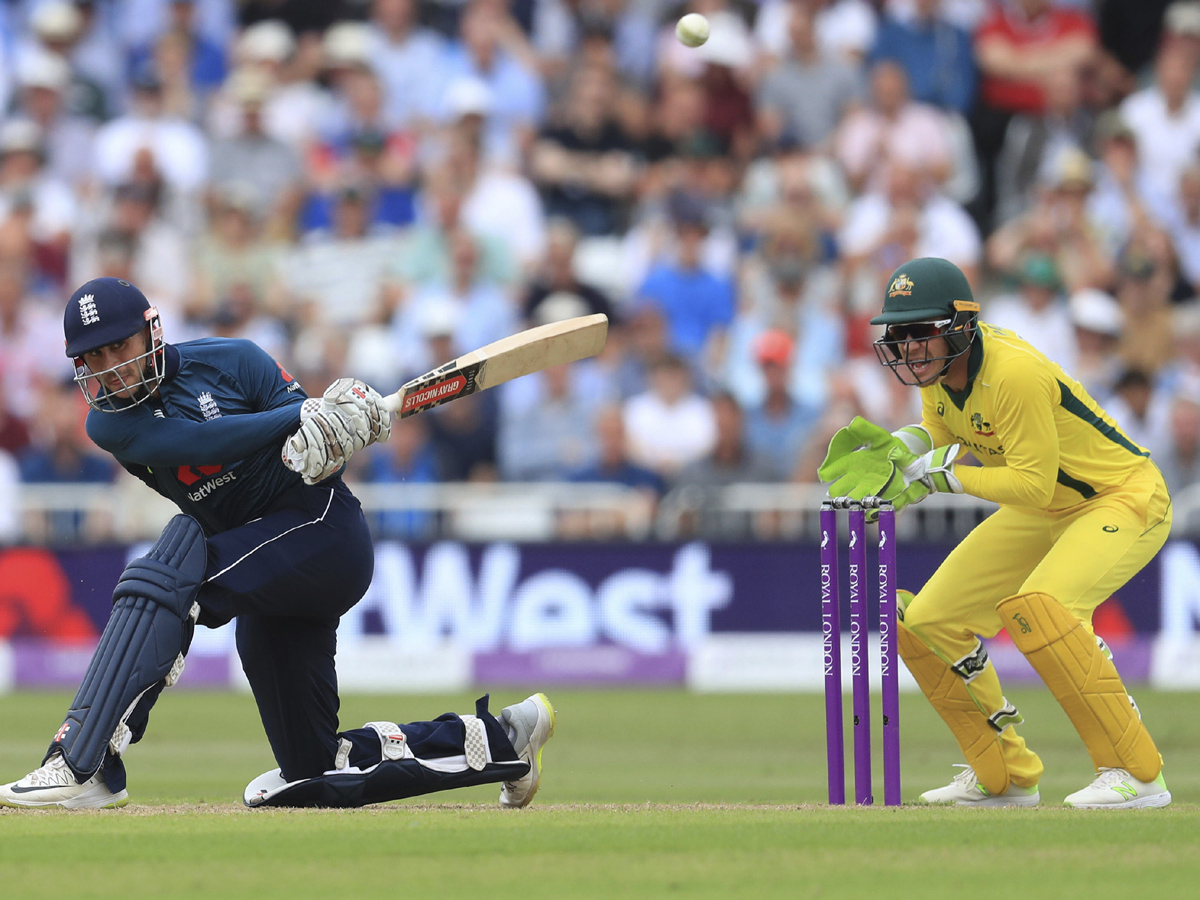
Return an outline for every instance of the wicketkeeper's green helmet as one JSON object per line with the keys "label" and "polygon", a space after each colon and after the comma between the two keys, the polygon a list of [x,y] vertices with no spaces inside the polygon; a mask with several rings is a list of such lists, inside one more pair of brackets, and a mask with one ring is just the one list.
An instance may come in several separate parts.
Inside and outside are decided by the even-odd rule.
{"label": "wicketkeeper's green helmet", "polygon": [[[946,259],[926,257],[912,260],[897,268],[889,279],[882,313],[871,319],[871,324],[886,326],[884,335],[873,344],[880,362],[892,369],[902,383],[917,385],[931,384],[944,374],[954,360],[969,350],[976,336],[979,305],[974,299],[969,283],[960,269]],[[949,355],[928,357],[928,341],[943,336],[947,344]],[[922,363],[944,361],[937,373],[920,376],[912,369],[910,363]],[[919,344],[927,348],[924,359],[914,352],[911,344]],[[913,376],[913,381],[906,380],[898,370],[901,365]],[[910,346],[907,355],[901,352],[901,345]]]}

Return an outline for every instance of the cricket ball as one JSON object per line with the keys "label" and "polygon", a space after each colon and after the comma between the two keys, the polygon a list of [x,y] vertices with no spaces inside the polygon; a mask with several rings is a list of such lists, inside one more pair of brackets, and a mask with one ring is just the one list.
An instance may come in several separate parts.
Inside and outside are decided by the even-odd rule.
{"label": "cricket ball", "polygon": [[688,47],[699,47],[707,41],[710,33],[710,26],[706,17],[698,13],[689,13],[680,18],[676,26],[676,33],[679,40]]}

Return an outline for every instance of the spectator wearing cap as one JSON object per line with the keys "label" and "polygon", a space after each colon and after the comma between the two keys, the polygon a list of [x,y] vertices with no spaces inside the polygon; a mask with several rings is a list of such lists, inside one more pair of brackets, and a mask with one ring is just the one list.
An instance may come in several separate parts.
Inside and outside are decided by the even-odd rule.
{"label": "spectator wearing cap", "polygon": [[606,294],[594,286],[583,282],[576,275],[574,264],[580,233],[569,219],[551,219],[547,227],[547,247],[544,262],[538,275],[531,281],[522,301],[523,317],[528,325],[533,326],[584,315],[603,314],[609,317],[610,329],[615,327],[617,317],[612,304]]}
{"label": "spectator wearing cap", "polygon": [[30,33],[17,49],[18,67],[28,54],[50,52],[68,63],[71,74],[70,86],[65,95],[70,113],[87,117],[95,122],[104,122],[124,107],[128,69],[121,49],[122,45],[90,2],[72,2],[68,0],[48,0],[35,6],[29,18]]}
{"label": "spectator wearing cap", "polygon": [[934,107],[913,101],[909,94],[906,73],[898,63],[882,60],[872,69],[870,104],[850,111],[842,121],[835,138],[835,154],[856,193],[866,190],[877,190],[885,183],[887,166],[895,162],[924,173],[932,184],[939,185],[950,175],[953,164],[948,127],[944,116]]}
{"label": "spectator wearing cap", "polygon": [[17,102],[20,115],[33,121],[41,128],[45,153],[46,173],[73,188],[82,184],[91,176],[95,122],[69,111],[65,102],[65,96],[71,81],[70,66],[61,56],[40,49],[23,55],[18,62],[16,77],[18,92]]}
{"label": "spectator wearing cap", "polygon": [[818,46],[813,25],[813,13],[806,4],[793,4],[789,25],[791,48],[787,56],[765,74],[756,97],[761,132],[769,140],[790,139],[806,147],[819,148],[831,139],[838,122],[849,107],[865,96],[862,78],[856,68],[844,61],[825,54]]}
{"label": "spectator wearing cap", "polygon": [[745,441],[750,454],[768,463],[772,480],[786,481],[792,477],[804,448],[821,415],[820,408],[799,403],[793,396],[790,388],[794,359],[794,343],[786,331],[770,330],[762,333],[755,343],[755,358],[761,372],[766,391],[761,403],[747,409],[745,416]]}
{"label": "spectator wearing cap", "polygon": [[624,230],[641,172],[634,155],[634,143],[624,131],[615,115],[615,87],[611,73],[595,68],[580,68],[575,71],[567,98],[554,122],[542,129],[533,148],[530,164],[531,176],[541,192],[547,215],[569,218],[586,236],[611,235]]}
{"label": "spectator wearing cap", "polygon": [[419,128],[438,114],[437,104],[445,89],[445,72],[448,61],[448,45],[442,36],[419,24],[417,0],[374,0],[371,6],[370,35],[370,52],[372,64],[384,88],[386,112],[390,122],[401,128]]}
{"label": "spectator wearing cap", "polygon": [[[247,26],[234,45],[233,60],[236,68],[253,67],[267,75],[270,87],[262,112],[265,132],[303,154],[316,135],[316,131],[333,100],[317,83],[323,61],[321,43],[312,35],[306,37],[305,53],[299,53],[297,41],[287,24],[277,19],[268,19]],[[241,127],[242,114],[240,106],[227,92],[220,92],[211,101],[207,130],[215,139],[236,135]]]}
{"label": "spectator wearing cap", "polygon": [[193,0],[167,0],[167,20],[165,27],[149,40],[141,41],[131,48],[128,55],[130,71],[135,71],[158,62],[161,68],[161,58],[165,48],[172,47],[171,52],[178,52],[186,62],[186,75],[190,88],[203,99],[219,88],[226,77],[228,64],[224,47],[207,36],[197,15],[197,2]]}
{"label": "spectator wearing cap", "polygon": [[[503,6],[483,0],[471,0],[460,15],[458,39],[451,44],[445,70],[447,91],[451,90],[454,81],[464,78],[477,79],[487,85],[490,95],[487,122],[489,146],[503,149],[513,163],[532,140],[545,115],[546,97],[535,57],[516,23],[509,17]],[[447,119],[453,114],[444,95],[440,118]]]}
{"label": "spectator wearing cap", "polygon": [[268,75],[259,67],[245,66],[234,71],[224,88],[241,109],[240,128],[235,136],[215,141],[212,147],[209,186],[213,194],[234,189],[254,192],[253,200],[261,217],[275,226],[275,233],[290,233],[290,229],[281,226],[291,218],[299,202],[304,172],[300,160],[292,147],[266,132],[263,112],[271,87]]}
{"label": "spectator wearing cap", "polygon": [[1153,84],[1125,99],[1120,106],[1120,114],[1135,135],[1139,162],[1151,195],[1147,200],[1152,209],[1161,210],[1168,208],[1183,169],[1195,160],[1200,144],[1200,94],[1192,86],[1196,73],[1196,61],[1186,49],[1177,45],[1165,44],[1155,60]]}
{"label": "spectator wearing cap", "polygon": [[22,223],[32,244],[38,272],[61,288],[65,275],[67,257],[78,214],[75,197],[69,186],[46,172],[43,135],[41,126],[29,119],[11,118],[0,124],[0,221],[7,220]]}
{"label": "spectator wearing cap", "polygon": [[1192,57],[1193,61],[1200,61],[1200,3],[1195,0],[1177,0],[1166,7],[1162,22],[1163,41],[1172,43],[1181,48]]}
{"label": "spectator wearing cap", "polygon": [[1124,329],[1124,316],[1118,302],[1109,294],[1094,288],[1086,288],[1072,294],[1068,302],[1068,310],[1073,328],[1077,353],[1071,373],[1092,397],[1103,405],[1112,392],[1121,370],[1121,363],[1117,351]]}
{"label": "spectator wearing cap", "polygon": [[732,321],[735,307],[735,286],[732,279],[709,270],[702,263],[702,247],[709,230],[704,208],[687,194],[679,194],[672,198],[671,211],[676,250],[675,258],[654,264],[637,291],[637,304],[654,304],[663,310],[668,326],[671,347],[674,352],[698,362],[719,360],[723,353],[726,333]]}
{"label": "spectator wearing cap", "polygon": [[128,113],[105,124],[98,131],[95,143],[95,172],[104,184],[112,186],[131,181],[142,167],[150,167],[170,190],[184,196],[194,196],[203,186],[208,175],[209,155],[206,135],[191,122],[170,115],[164,110],[162,81],[154,69],[138,71],[133,80],[133,99]]}
{"label": "spectator wearing cap", "polygon": [[988,323],[1017,334],[1068,372],[1074,372],[1077,350],[1070,313],[1061,293],[1061,283],[1053,257],[1036,253],[1028,256],[1021,264],[1018,289],[1015,293],[1003,295],[988,301],[982,314]]}
{"label": "spectator wearing cap", "polygon": [[669,354],[655,362],[650,374],[650,386],[647,391],[632,397],[623,403],[623,418],[632,461],[670,479],[685,466],[703,458],[713,451],[717,438],[717,421],[712,402],[694,390],[688,365],[682,357]]}
{"label": "spectator wearing cap", "polygon": [[911,18],[899,18],[890,4],[881,21],[869,59],[873,63],[889,59],[904,68],[914,100],[967,116],[974,105],[978,75],[970,36],[966,30],[949,20],[942,12],[943,0],[914,0]]}

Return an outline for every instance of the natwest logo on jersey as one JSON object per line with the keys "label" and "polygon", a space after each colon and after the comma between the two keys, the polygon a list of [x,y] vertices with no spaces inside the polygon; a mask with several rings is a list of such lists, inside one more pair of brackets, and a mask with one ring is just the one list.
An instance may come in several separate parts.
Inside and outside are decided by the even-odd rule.
{"label": "natwest logo on jersey", "polygon": [[[176,477],[183,484],[188,487],[195,485],[206,476],[215,475],[221,471],[223,467],[219,465],[213,466],[182,466],[177,468]],[[191,501],[198,502],[212,494],[217,488],[236,480],[236,475],[232,470],[214,478],[210,478],[202,484],[194,491],[190,491],[186,494]]]}

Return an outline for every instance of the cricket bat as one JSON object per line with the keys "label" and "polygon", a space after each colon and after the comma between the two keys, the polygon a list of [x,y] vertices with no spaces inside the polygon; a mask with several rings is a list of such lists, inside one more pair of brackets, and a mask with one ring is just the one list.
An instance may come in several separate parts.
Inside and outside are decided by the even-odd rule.
{"label": "cricket bat", "polygon": [[536,327],[496,341],[468,353],[406,383],[396,392],[384,398],[384,405],[399,418],[408,417],[442,404],[504,383],[518,377],[596,355],[605,347],[609,319],[601,313],[564,320]]}

